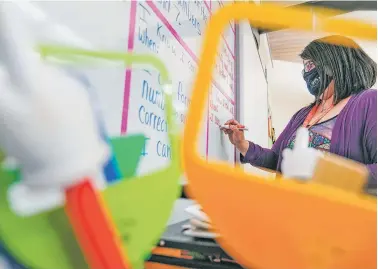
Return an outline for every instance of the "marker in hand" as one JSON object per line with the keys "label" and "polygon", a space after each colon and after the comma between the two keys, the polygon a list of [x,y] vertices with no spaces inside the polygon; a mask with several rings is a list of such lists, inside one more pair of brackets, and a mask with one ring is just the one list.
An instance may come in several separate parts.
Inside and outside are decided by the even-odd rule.
{"label": "marker in hand", "polygon": [[[221,129],[225,129],[230,130],[231,129],[230,125],[221,125],[220,127]],[[248,128],[244,127],[238,127],[237,129],[241,131],[248,131]]]}

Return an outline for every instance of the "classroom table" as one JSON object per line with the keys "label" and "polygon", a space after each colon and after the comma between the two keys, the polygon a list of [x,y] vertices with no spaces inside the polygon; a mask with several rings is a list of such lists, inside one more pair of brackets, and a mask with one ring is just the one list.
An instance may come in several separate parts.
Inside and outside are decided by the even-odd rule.
{"label": "classroom table", "polygon": [[[183,225],[189,222],[190,215],[186,214],[184,209],[195,202],[185,199],[179,199],[176,204],[172,214],[172,217],[166,230],[157,246],[169,249],[183,250],[200,253],[206,256],[212,256],[216,254],[226,258],[231,259],[214,240],[208,239],[200,239],[187,236],[182,233],[182,225]],[[234,263],[216,262],[197,260],[193,260],[163,255],[152,254],[148,261],[160,264],[178,266],[183,268],[204,269],[241,269],[242,267]]]}

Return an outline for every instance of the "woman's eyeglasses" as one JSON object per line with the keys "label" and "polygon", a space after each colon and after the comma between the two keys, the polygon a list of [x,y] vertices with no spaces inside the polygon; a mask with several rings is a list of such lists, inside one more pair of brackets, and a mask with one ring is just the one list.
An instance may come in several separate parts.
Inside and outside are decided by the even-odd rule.
{"label": "woman's eyeglasses", "polygon": [[314,63],[311,61],[306,62],[304,63],[304,67],[303,72],[308,72],[312,70],[316,67]]}

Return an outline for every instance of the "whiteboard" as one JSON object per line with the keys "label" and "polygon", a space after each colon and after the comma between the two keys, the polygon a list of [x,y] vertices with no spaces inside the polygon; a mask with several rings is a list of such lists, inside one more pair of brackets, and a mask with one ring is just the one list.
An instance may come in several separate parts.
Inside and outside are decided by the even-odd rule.
{"label": "whiteboard", "polygon": [[[107,2],[106,5],[99,2],[66,2],[62,4],[55,2],[39,2],[38,5],[62,23],[78,33],[79,37],[86,37],[96,49],[110,49],[140,53],[152,53],[159,57],[167,66],[172,82],[176,121],[183,131],[187,109],[191,101],[191,92],[199,61],[205,28],[212,13],[225,4],[221,1],[166,1],[137,1]],[[111,67],[85,70],[89,80],[94,87],[100,104],[106,129],[111,136],[143,133],[146,137],[146,142],[138,169],[138,174],[144,174],[165,167],[169,162],[171,155],[168,139],[160,75],[156,70],[149,66],[140,67],[132,66],[125,70],[119,67]],[[203,158],[211,160],[222,160],[234,165],[236,160],[235,150],[225,135],[221,133],[219,126],[229,119],[235,118],[235,58],[236,44],[235,23],[231,21],[227,26],[222,36],[205,115],[202,121],[202,129],[198,149]]]}
{"label": "whiteboard", "polygon": [[[186,118],[185,111],[191,100],[191,88],[199,59],[205,27],[212,13],[221,6],[223,2],[183,1],[147,1],[143,2],[131,2],[130,11],[128,50],[138,53],[156,53],[167,65],[171,75],[174,90],[173,97],[179,111],[175,113],[177,123],[183,128]],[[166,164],[170,157],[170,147],[167,141],[166,126],[164,118],[164,107],[159,80],[159,74],[153,70],[140,70],[128,69],[126,73],[124,95],[123,114],[121,126],[121,134],[142,132],[147,134],[146,148],[139,168],[142,172],[153,170]],[[218,53],[219,57],[214,73],[208,104],[206,116],[202,123],[203,127],[199,144],[199,151],[204,158],[222,160],[235,163],[235,150],[220,131],[219,126],[229,119],[235,117],[235,26],[231,22],[222,38],[222,46]]]}

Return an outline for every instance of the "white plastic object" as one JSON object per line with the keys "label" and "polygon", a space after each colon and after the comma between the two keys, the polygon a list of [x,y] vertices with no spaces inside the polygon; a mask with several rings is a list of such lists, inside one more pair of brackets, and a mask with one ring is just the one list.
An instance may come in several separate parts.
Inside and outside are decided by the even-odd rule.
{"label": "white plastic object", "polygon": [[220,237],[220,235],[216,233],[208,231],[198,230],[192,229],[192,227],[188,226],[183,226],[182,228],[184,229],[182,233],[187,236],[198,238],[209,239],[214,239]]}
{"label": "white plastic object", "polygon": [[11,171],[17,170],[19,168],[19,164],[17,160],[15,158],[11,157],[6,157],[3,161],[1,165],[2,169],[6,170]]}
{"label": "white plastic object", "polygon": [[206,214],[202,211],[202,207],[200,205],[196,204],[195,205],[187,206],[189,207],[185,208],[185,211],[194,217],[201,221],[205,222],[210,223],[210,220]]}
{"label": "white plastic object", "polygon": [[[8,192],[11,206],[15,212],[21,215],[28,215],[57,206],[63,202],[63,189],[88,177],[93,179],[98,188],[103,188],[102,168],[109,155],[109,150],[107,145],[101,138],[93,111],[88,93],[82,84],[62,71],[47,65],[38,58],[34,57],[33,44],[27,43],[25,39],[17,39],[22,33],[12,33],[13,43],[17,46],[8,46],[5,38],[0,39],[0,49],[5,53],[11,50],[12,59],[5,58],[5,70],[0,67],[0,147],[5,151],[6,155],[14,157],[17,161],[21,170],[21,181],[13,185]],[[14,17],[10,15],[11,10],[3,7],[11,4],[0,3],[0,11],[2,15],[0,21],[0,36],[6,31],[22,31],[22,27],[12,28]],[[20,68],[24,72],[16,72],[16,68]],[[2,36],[9,37],[10,33]]]}
{"label": "white plastic object", "polygon": [[308,147],[309,141],[309,132],[307,128],[301,127],[297,130],[296,137],[294,147],[293,149],[287,148],[283,151],[283,159],[281,165],[282,174],[286,178],[294,178],[306,180],[311,179],[313,176],[314,172],[317,162],[323,153],[313,148]]}

